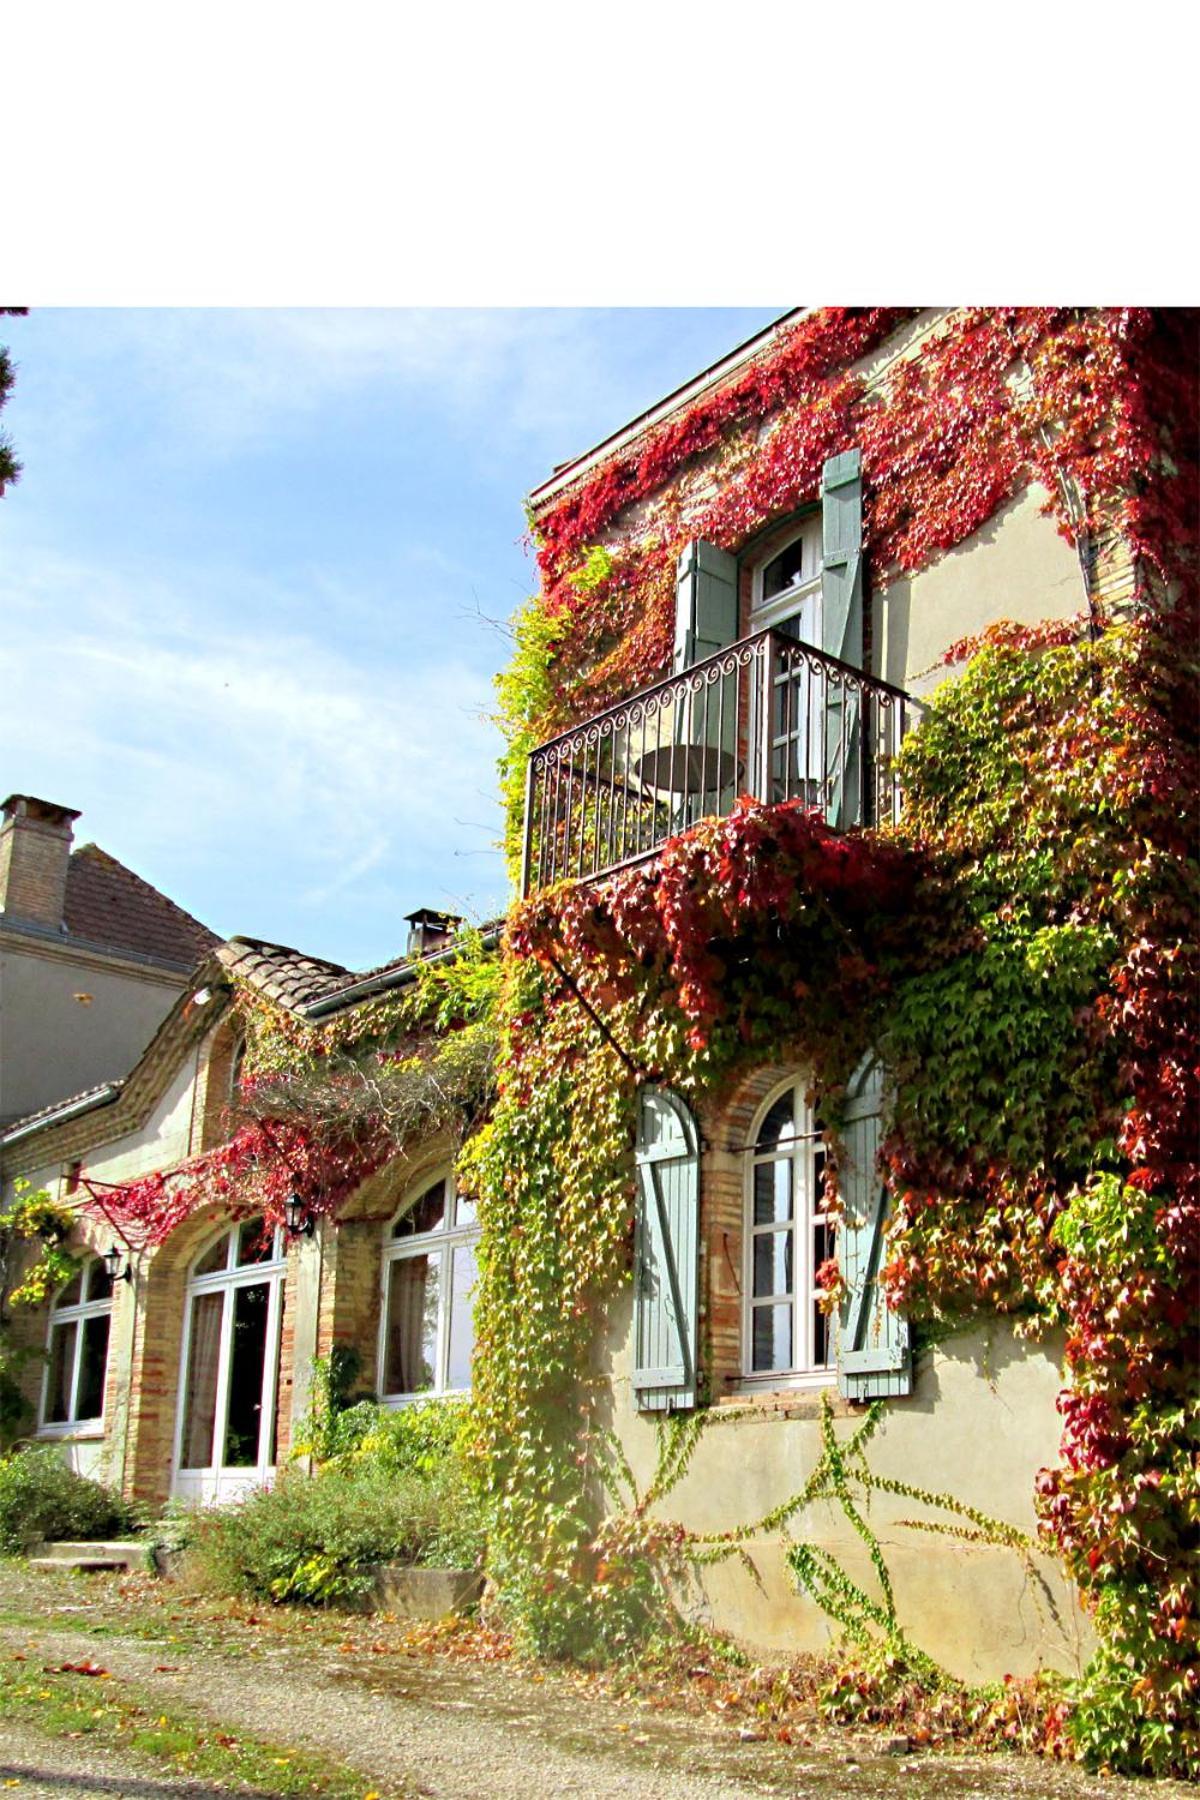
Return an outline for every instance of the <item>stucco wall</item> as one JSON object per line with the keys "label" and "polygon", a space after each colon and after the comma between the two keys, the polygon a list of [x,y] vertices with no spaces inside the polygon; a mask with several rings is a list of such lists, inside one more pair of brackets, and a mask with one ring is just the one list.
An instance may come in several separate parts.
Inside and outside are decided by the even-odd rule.
{"label": "stucco wall", "polygon": [[1042,512],[1046,491],[1034,484],[1008,502],[978,531],[925,570],[877,583],[873,595],[873,672],[920,698],[947,676],[939,661],[950,645],[1002,619],[1030,623],[1079,615],[1087,603],[1077,552],[1060,536],[1053,519]]}
{"label": "stucco wall", "polygon": [[11,930],[0,937],[0,1120],[12,1120],[105,1081],[126,1076],[171,1008],[188,977],[96,955],[51,941],[21,937]]}
{"label": "stucco wall", "polygon": [[[875,1472],[957,1498],[1032,1534],[1034,1480],[1039,1469],[1055,1460],[1060,1424],[1054,1402],[1062,1383],[1058,1344],[1025,1344],[1000,1322],[992,1330],[962,1333],[920,1357],[913,1395],[891,1402],[867,1453]],[[972,1545],[903,1526],[902,1519],[934,1516],[912,1501],[875,1496],[868,1517],[883,1546],[902,1623],[919,1646],[960,1677],[982,1681],[1050,1666],[1073,1672],[1086,1660],[1092,1638],[1073,1591],[1048,1556],[1024,1560],[1013,1550]],[[760,1518],[800,1489],[820,1455],[819,1397],[811,1392],[784,1392],[753,1403],[721,1402],[686,1477],[659,1509],[697,1532],[723,1532]],[[755,1575],[736,1560],[708,1569],[687,1603],[695,1616],[764,1654],[827,1649],[839,1631],[794,1584],[779,1535],[750,1545]],[[597,1364],[607,1386],[613,1424],[640,1484],[647,1482],[655,1463],[655,1425],[635,1410],[631,1384],[631,1303],[628,1297],[613,1312]],[[865,1549],[838,1507],[823,1504],[796,1518],[789,1531],[828,1550],[869,1594],[877,1591]],[[837,1435],[849,1436],[863,1412],[835,1399]]]}

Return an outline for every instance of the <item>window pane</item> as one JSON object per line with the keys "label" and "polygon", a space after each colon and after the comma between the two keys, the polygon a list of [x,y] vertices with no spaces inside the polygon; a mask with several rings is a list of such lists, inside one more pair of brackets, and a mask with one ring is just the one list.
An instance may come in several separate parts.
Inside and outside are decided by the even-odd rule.
{"label": "window pane", "polygon": [[102,1259],[97,1258],[92,1260],[84,1271],[85,1297],[90,1303],[112,1298],[113,1282]]}
{"label": "window pane", "polygon": [[262,1218],[258,1217],[244,1222],[239,1226],[237,1260],[239,1266],[252,1265],[272,1260],[274,1249],[274,1230],[266,1225]]}
{"label": "window pane", "polygon": [[83,1272],[79,1270],[56,1296],[54,1304],[58,1307],[64,1307],[77,1304],[81,1301]]}
{"label": "window pane", "polygon": [[435,1383],[441,1255],[398,1257],[392,1264],[389,1282],[387,1335],[385,1357],[385,1391],[391,1395],[428,1391]]}
{"label": "window pane", "polygon": [[759,1225],[785,1222],[792,1217],[792,1164],[790,1159],[784,1158],[777,1161],[756,1164],[754,1172],[754,1224]]}
{"label": "window pane", "polygon": [[54,1326],[51,1335],[50,1364],[45,1418],[50,1423],[67,1422],[70,1418],[70,1386],[72,1378],[76,1338],[78,1327],[76,1321]]}
{"label": "window pane", "polygon": [[757,1141],[759,1150],[769,1150],[775,1148],[781,1140],[790,1139],[796,1134],[793,1113],[793,1097],[790,1091],[772,1105],[760,1130]]}
{"label": "window pane", "polygon": [[813,1314],[814,1367],[819,1368],[827,1366],[828,1358],[829,1320],[820,1308],[814,1305]]}
{"label": "window pane", "polygon": [[793,1231],[788,1228],[782,1231],[758,1234],[754,1240],[753,1295],[763,1297],[788,1294],[792,1293]]}
{"label": "window pane", "polygon": [[779,1305],[755,1307],[752,1314],[752,1368],[754,1372],[790,1369],[792,1365],[792,1308],[790,1303]]}
{"label": "window pane", "polygon": [[270,1286],[265,1282],[235,1289],[224,1463],[225,1467],[253,1467],[258,1463]]}
{"label": "window pane", "polygon": [[231,1234],[225,1233],[199,1258],[192,1271],[194,1277],[217,1272],[226,1269]]}
{"label": "window pane", "polygon": [[212,1466],[220,1342],[224,1300],[224,1293],[219,1291],[194,1297],[192,1304],[187,1376],[185,1386],[185,1409],[181,1448],[181,1466],[190,1470]]}
{"label": "window pane", "polygon": [[83,1320],[83,1338],[75,1417],[81,1420],[99,1419],[103,1414],[104,1392],[110,1323],[110,1314],[105,1313]]}
{"label": "window pane", "polygon": [[783,552],[769,563],[764,571],[762,588],[764,601],[771,598],[795,585],[809,575],[811,557],[806,558],[806,540],[802,537],[785,548]]}
{"label": "window pane", "polygon": [[393,1237],[411,1236],[442,1228],[445,1220],[446,1204],[446,1182],[444,1178],[429,1188],[402,1217],[397,1220],[393,1228]]}
{"label": "window pane", "polygon": [[477,1209],[475,1201],[470,1197],[460,1193],[455,1195],[455,1224],[460,1227],[474,1225],[477,1221]]}
{"label": "window pane", "polygon": [[453,1251],[450,1325],[446,1386],[452,1390],[470,1387],[470,1367],[473,1344],[473,1292],[476,1276],[475,1246],[463,1245]]}

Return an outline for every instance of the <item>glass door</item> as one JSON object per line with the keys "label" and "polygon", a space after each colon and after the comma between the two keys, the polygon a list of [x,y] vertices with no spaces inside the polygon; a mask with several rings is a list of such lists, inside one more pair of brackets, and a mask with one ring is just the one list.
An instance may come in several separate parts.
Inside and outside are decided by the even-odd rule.
{"label": "glass door", "polygon": [[227,1231],[198,1258],[189,1280],[183,1342],[173,1490],[181,1498],[210,1502],[221,1502],[270,1481],[274,1474],[279,1351],[285,1260],[281,1231],[264,1229],[262,1221],[253,1218]]}

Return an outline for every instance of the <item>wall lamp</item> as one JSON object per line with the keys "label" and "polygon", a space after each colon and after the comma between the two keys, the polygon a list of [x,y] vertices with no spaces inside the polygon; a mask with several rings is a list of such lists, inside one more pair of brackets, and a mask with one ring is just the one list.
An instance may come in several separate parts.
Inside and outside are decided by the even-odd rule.
{"label": "wall lamp", "polygon": [[102,1259],[107,1275],[111,1283],[115,1285],[118,1281],[131,1282],[132,1278],[131,1265],[127,1262],[123,1270],[121,1268],[122,1251],[114,1242]]}
{"label": "wall lamp", "polygon": [[303,1198],[298,1193],[292,1192],[284,1202],[284,1213],[285,1229],[289,1239],[300,1235],[312,1236],[314,1232],[314,1223]]}

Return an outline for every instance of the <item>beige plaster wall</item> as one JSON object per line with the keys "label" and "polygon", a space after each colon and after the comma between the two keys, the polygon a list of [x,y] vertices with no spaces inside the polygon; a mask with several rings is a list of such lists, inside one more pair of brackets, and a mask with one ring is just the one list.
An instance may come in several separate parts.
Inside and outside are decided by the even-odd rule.
{"label": "beige plaster wall", "polygon": [[[948,1493],[1032,1534],[1034,1481],[1038,1470],[1056,1459],[1060,1423],[1054,1402],[1062,1383],[1057,1345],[1024,1344],[999,1322],[993,1330],[962,1333],[921,1357],[913,1396],[891,1402],[867,1453],[873,1470],[935,1493]],[[1052,1559],[1039,1554],[1025,1562],[1015,1550],[966,1544],[902,1525],[902,1519],[937,1516],[911,1501],[875,1495],[868,1515],[886,1556],[901,1622],[919,1646],[960,1677],[980,1682],[1049,1666],[1075,1672],[1090,1654],[1091,1635],[1075,1595]],[[713,1409],[719,1421],[702,1438],[688,1474],[660,1510],[699,1532],[723,1532],[759,1518],[800,1489],[820,1455],[819,1395],[793,1391],[768,1398],[736,1416],[736,1400]],[[828,1649],[839,1631],[795,1585],[779,1534],[749,1546],[755,1574],[735,1560],[707,1570],[686,1601],[694,1616],[764,1654]],[[613,1424],[641,1485],[655,1467],[655,1425],[635,1411],[630,1380],[629,1299],[614,1311],[599,1363],[609,1383]],[[878,1592],[866,1551],[839,1508],[822,1504],[795,1518],[790,1534],[826,1548],[869,1593]],[[837,1436],[849,1436],[863,1412],[835,1399]]]}
{"label": "beige plaster wall", "polygon": [[925,570],[877,583],[872,598],[874,635],[871,671],[921,698],[947,677],[939,659],[953,643],[1005,618],[1025,624],[1075,616],[1087,603],[1077,552],[1059,535],[1054,519],[1042,513],[1047,493],[1035,483],[1007,503],[978,531]]}
{"label": "beige plaster wall", "polygon": [[13,1120],[107,1080],[126,1076],[175,1002],[188,977],[131,962],[99,957],[65,944],[22,936],[13,930],[0,936],[0,1120]]}

